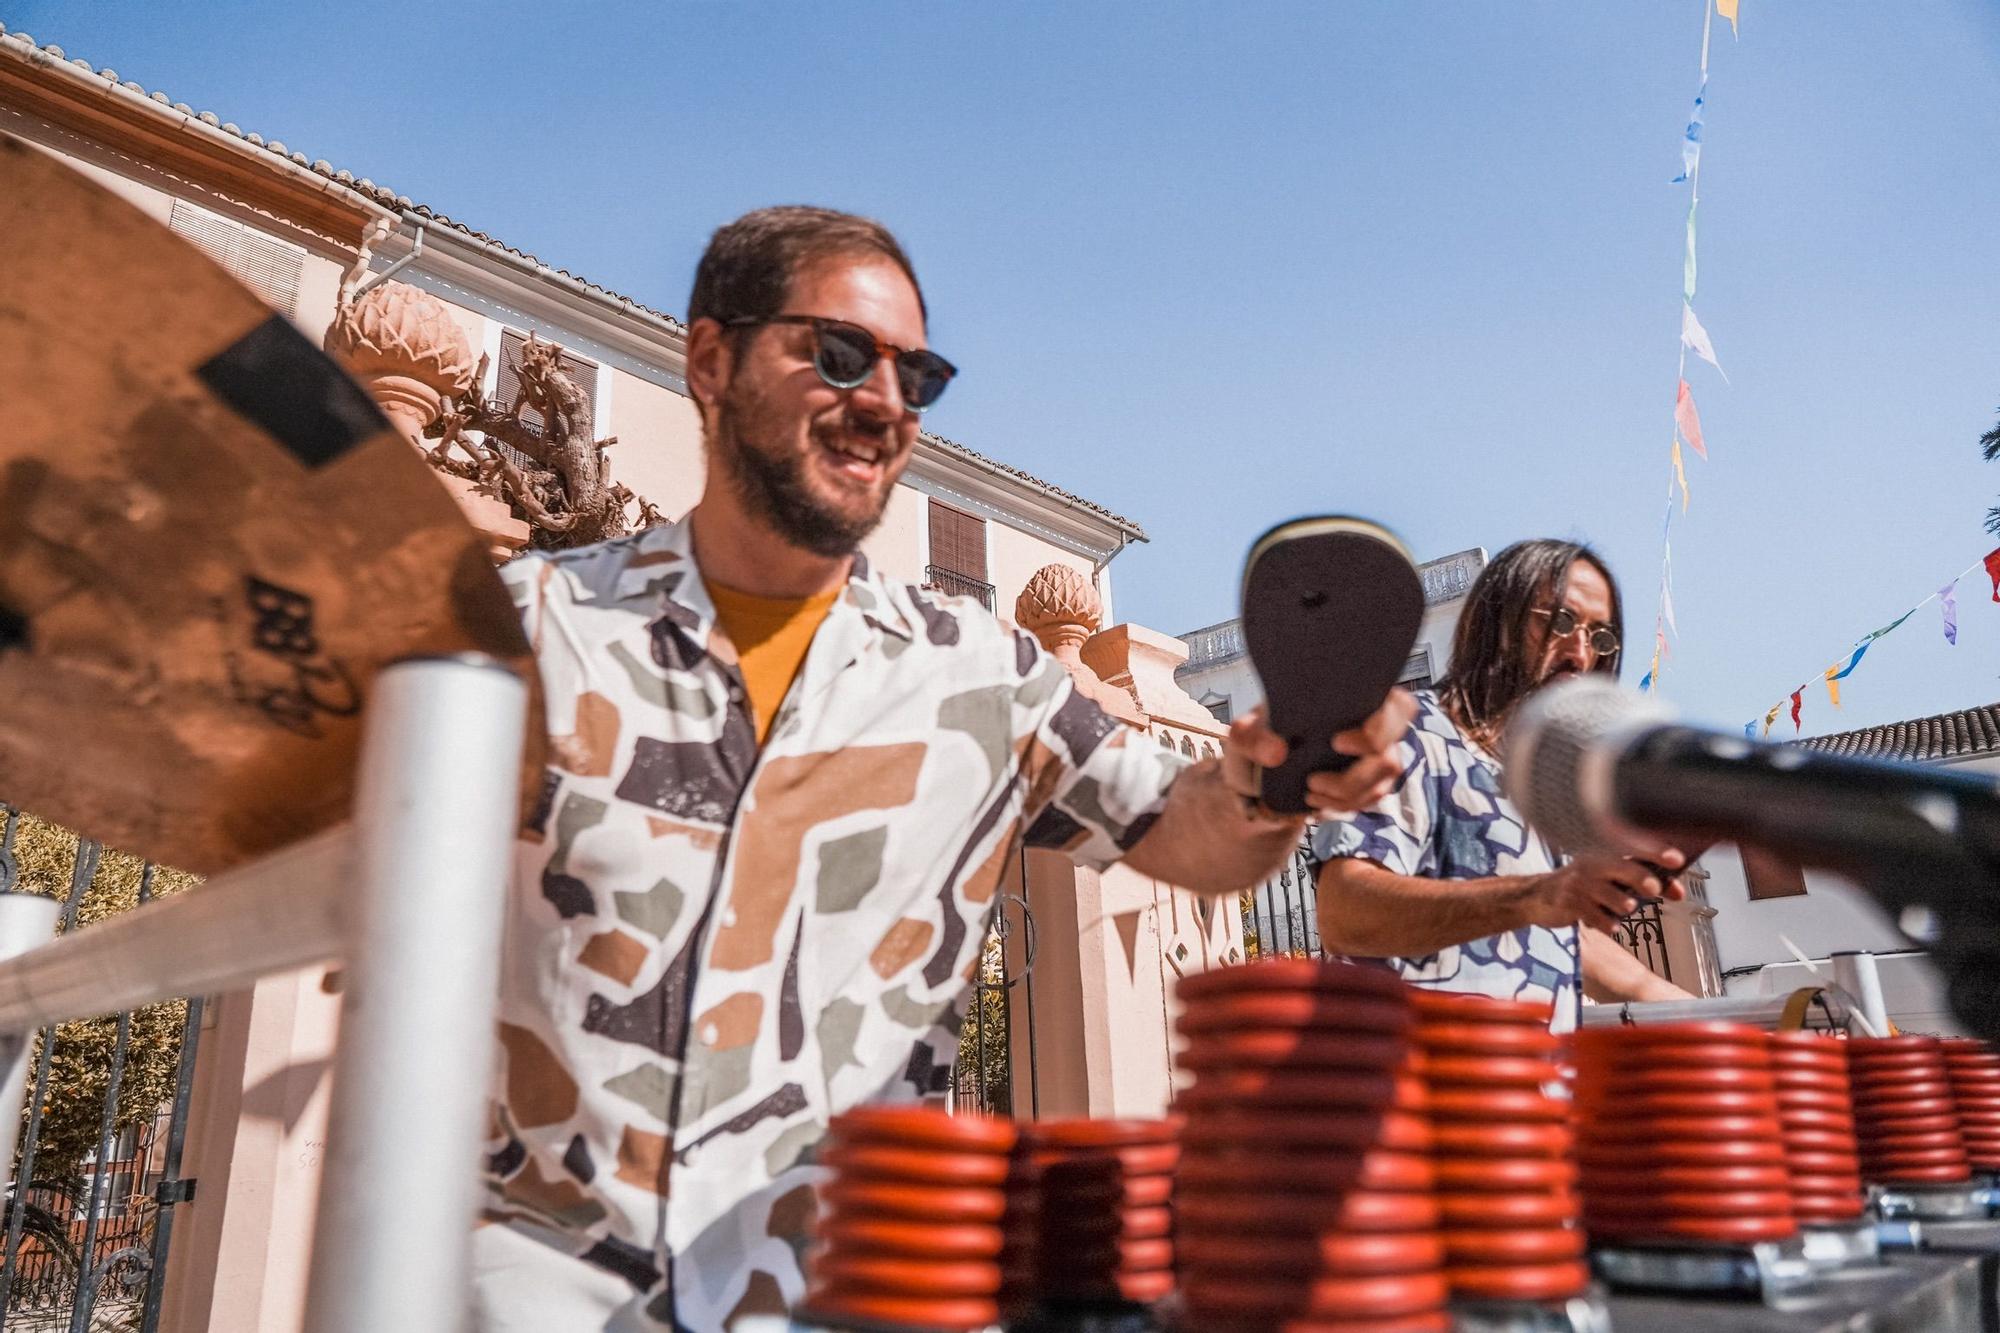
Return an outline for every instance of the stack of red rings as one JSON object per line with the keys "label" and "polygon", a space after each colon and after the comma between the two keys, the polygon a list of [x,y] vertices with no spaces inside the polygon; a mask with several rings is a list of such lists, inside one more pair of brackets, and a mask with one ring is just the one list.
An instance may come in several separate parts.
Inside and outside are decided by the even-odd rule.
{"label": "stack of red rings", "polygon": [[1560,1080],[1558,1065],[1564,1043],[1550,1031],[1551,1005],[1418,989],[1412,992],[1430,1096],[1440,1208],[1450,1284],[1455,1299],[1478,1301],[1525,1302],[1561,1300],[1585,1293],[1591,1284],[1572,1154],[1575,1146],[1570,1103],[1545,1091]]}
{"label": "stack of red rings", "polygon": [[1812,1032],[1797,1031],[1767,1034],[1795,1216],[1801,1224],[1841,1225],[1858,1221],[1865,1209],[1845,1041]]}
{"label": "stack of red rings", "polygon": [[1848,1043],[1852,1091],[1863,1174],[1868,1182],[1901,1185],[1950,1185],[1969,1181],[1971,1170],[1941,1043],[1931,1036],[1904,1035],[1880,1038],[1852,1038]]}
{"label": "stack of red rings", "polygon": [[1037,1203],[1018,1227],[1009,1219],[1008,1305],[1122,1302],[1151,1303],[1166,1297],[1174,1287],[1171,1197],[1180,1151],[1177,1119],[1135,1120],[1058,1119],[1024,1126],[1021,1149]]}
{"label": "stack of red rings", "polygon": [[981,1328],[998,1322],[1007,1193],[1017,1135],[1012,1123],[916,1107],[867,1107],[833,1118],[818,1160],[832,1172],[819,1186],[818,1245],[809,1253],[807,1303],[816,1319],[939,1330]]}
{"label": "stack of red rings", "polygon": [[1979,1172],[2000,1172],[2000,1052],[1987,1042],[1971,1038],[1952,1038],[1941,1041],[1948,1076],[1972,1167]]}
{"label": "stack of red rings", "polygon": [[1412,1018],[1405,986],[1386,970],[1283,958],[1209,972],[1181,982],[1183,1063],[1195,1080],[1180,1102],[1186,1118],[1176,1196],[1177,1246],[1188,1326],[1213,1333],[1423,1333],[1450,1328],[1424,1090],[1409,1037]]}
{"label": "stack of red rings", "polygon": [[1766,1032],[1749,1026],[1720,1021],[1585,1029],[1577,1034],[1579,1149],[1585,1225],[1596,1242],[1624,1245],[1694,1244],[1737,1245],[1789,1238],[1797,1232]]}

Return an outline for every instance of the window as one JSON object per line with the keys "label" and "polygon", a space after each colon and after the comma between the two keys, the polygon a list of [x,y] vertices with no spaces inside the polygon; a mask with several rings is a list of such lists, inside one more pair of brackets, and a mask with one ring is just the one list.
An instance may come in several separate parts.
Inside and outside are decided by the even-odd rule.
{"label": "window", "polygon": [[1742,859],[1749,900],[1757,900],[1806,895],[1807,891],[1802,870],[1798,865],[1763,849],[1743,844],[1738,848]]}
{"label": "window", "polygon": [[990,610],[994,609],[994,588],[988,581],[985,521],[931,498],[929,505],[929,562],[924,583],[947,594],[974,597]]}
{"label": "window", "polygon": [[1213,691],[1209,691],[1197,702],[1203,707],[1220,723],[1227,724],[1232,721],[1232,705],[1230,696]]}
{"label": "window", "polygon": [[1434,678],[1430,650],[1426,644],[1417,648],[1406,661],[1398,682],[1403,687],[1409,689],[1429,689],[1434,685]]}
{"label": "window", "polygon": [[260,300],[289,317],[295,316],[300,279],[305,253],[304,248],[261,234],[242,224],[179,200],[174,200],[168,223],[171,231],[193,244],[254,292]]}
{"label": "window", "polygon": [[[520,355],[527,342],[526,336],[506,328],[501,335],[501,350],[495,396],[503,406],[512,404],[520,385],[519,367]],[[583,415],[586,433],[594,436],[595,408],[598,368],[595,363],[564,350],[559,355],[559,364],[582,392],[584,400]],[[521,415],[524,423],[539,434],[543,426],[540,414],[524,406]]]}

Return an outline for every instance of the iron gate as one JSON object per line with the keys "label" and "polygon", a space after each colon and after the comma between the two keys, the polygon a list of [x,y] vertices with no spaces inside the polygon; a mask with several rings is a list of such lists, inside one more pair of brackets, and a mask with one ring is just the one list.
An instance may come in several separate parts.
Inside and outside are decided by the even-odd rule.
{"label": "iron gate", "polygon": [[[175,1206],[193,1197],[194,1182],[179,1178],[203,1002],[193,999],[41,1030],[32,1052],[26,1121],[4,1199],[4,1250],[0,1250],[0,1328],[41,1333],[153,1333],[158,1324]],[[125,857],[0,804],[0,893],[41,893],[61,900],[60,930],[64,932],[186,886],[191,877]]]}
{"label": "iron gate", "polygon": [[[1024,895],[1003,891],[997,894],[974,982],[972,1000],[961,1029],[958,1055],[953,1068],[952,1109],[988,1114],[1034,1118],[1039,1113],[1039,1091],[1034,1059],[1035,1023],[1032,971],[1036,945],[1034,918]],[[1025,1107],[1016,1106],[1013,1063],[1017,1038],[1023,1043],[1028,1082]]]}

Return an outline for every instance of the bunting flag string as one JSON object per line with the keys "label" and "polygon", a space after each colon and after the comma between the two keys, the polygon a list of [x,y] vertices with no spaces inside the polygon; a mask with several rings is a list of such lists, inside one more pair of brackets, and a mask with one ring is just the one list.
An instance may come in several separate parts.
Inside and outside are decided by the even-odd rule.
{"label": "bunting flag string", "polygon": [[[2000,603],[2000,548],[1996,548],[1892,621],[1857,640],[1842,657],[1824,668],[1815,678],[1824,681],[1831,703],[1838,708],[1841,703],[1840,682],[1851,676],[1873,643],[1899,628],[1920,610],[1934,601],[1940,602],[1946,641],[1955,647],[1957,641],[1957,611],[1955,593],[1958,582],[1983,566],[1993,579],[1996,589],[1995,601]],[[1810,679],[1764,713],[1761,734],[1768,737],[1772,725],[1789,700],[1796,733],[1802,729],[1803,692],[1812,683]],[[1751,722],[1744,725],[1746,737],[1754,733],[1758,724]]]}
{"label": "bunting flag string", "polygon": [[1696,316],[1691,305],[1683,304],[1682,344],[1717,370],[1726,383],[1728,378],[1720,366],[1709,335]]}
{"label": "bunting flag string", "polygon": [[1681,141],[1681,171],[1672,182],[1689,186],[1683,260],[1683,294],[1676,391],[1663,524],[1659,605],[1656,613],[1653,661],[1638,688],[1648,692],[1658,684],[1661,667],[1668,654],[1668,635],[1681,636],[1673,611],[1670,542],[1676,497],[1682,514],[1687,514],[1692,499],[1682,446],[1683,440],[1704,462],[1709,456],[1687,375],[1688,352],[1723,374],[1710,335],[1692,309],[1697,287],[1697,222],[1713,21],[1718,12],[1730,20],[1734,32],[1739,0],[1702,0],[1704,12],[1698,86]]}
{"label": "bunting flag string", "polygon": [[1695,97],[1691,117],[1685,131],[1682,151],[1683,157],[1683,170],[1670,183],[1678,184],[1689,181],[1697,168],[1700,157],[1706,89],[1705,77]]}
{"label": "bunting flag string", "polygon": [[1681,436],[1692,447],[1696,454],[1705,460],[1708,456],[1703,438],[1698,414],[1688,382],[1684,378],[1679,380],[1675,410],[1675,420]]}

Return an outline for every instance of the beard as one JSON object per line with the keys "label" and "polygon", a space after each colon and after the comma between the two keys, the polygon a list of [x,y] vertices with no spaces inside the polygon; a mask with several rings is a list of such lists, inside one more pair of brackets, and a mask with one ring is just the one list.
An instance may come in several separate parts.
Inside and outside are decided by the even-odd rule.
{"label": "beard", "polygon": [[785,542],[825,558],[853,556],[863,539],[881,523],[895,475],[885,468],[885,487],[880,495],[858,509],[843,509],[816,494],[807,476],[808,460],[803,453],[763,445],[756,440],[761,433],[757,403],[741,401],[732,392],[717,407],[715,455],[728,485],[749,511],[767,523]]}

